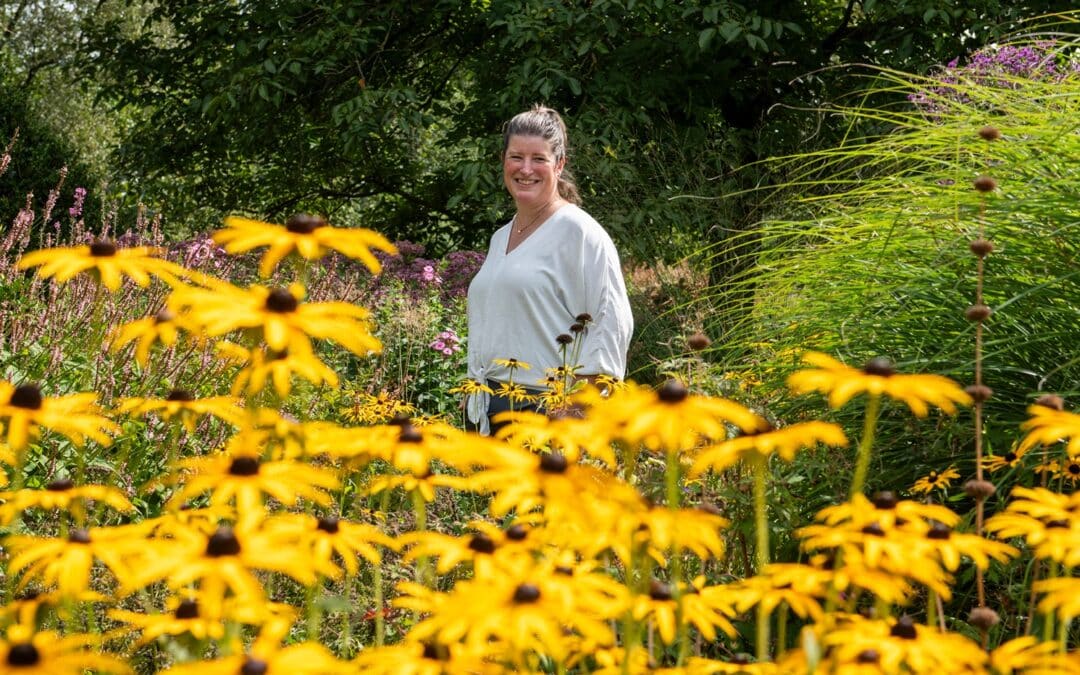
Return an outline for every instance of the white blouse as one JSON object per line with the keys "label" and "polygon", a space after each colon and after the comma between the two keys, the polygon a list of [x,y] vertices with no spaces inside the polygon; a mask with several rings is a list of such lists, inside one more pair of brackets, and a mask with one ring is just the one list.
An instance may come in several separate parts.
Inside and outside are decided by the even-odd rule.
{"label": "white blouse", "polygon": [[[627,351],[634,324],[617,251],[610,237],[590,215],[571,203],[556,211],[510,253],[506,251],[512,224],[505,225],[493,234],[486,260],[470,284],[468,295],[468,377],[482,382],[488,379],[507,382],[510,369],[493,363],[494,359],[515,359],[531,364],[531,370],[515,370],[514,383],[542,389],[549,370],[564,365],[557,335],[569,333],[578,315],[588,313],[592,318],[582,342],[578,360],[579,374],[606,374],[620,378],[625,376]],[[481,433],[488,433],[487,395],[471,396],[467,406],[469,419],[480,426]]]}

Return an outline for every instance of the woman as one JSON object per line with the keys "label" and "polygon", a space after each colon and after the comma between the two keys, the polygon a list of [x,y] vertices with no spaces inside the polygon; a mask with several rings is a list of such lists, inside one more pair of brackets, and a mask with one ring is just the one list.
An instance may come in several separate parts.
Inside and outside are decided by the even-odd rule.
{"label": "woman", "polygon": [[[634,325],[617,252],[609,236],[597,222],[579,207],[580,196],[567,168],[567,128],[557,112],[539,105],[514,117],[504,128],[503,181],[517,208],[513,219],[493,234],[485,262],[470,285],[468,295],[468,376],[489,386],[512,382],[536,389],[545,389],[544,381],[551,371],[564,365],[570,328],[577,322],[576,363],[568,363],[577,378],[591,378],[601,373],[621,379],[625,374],[627,348]],[[491,433],[490,416],[510,407],[505,398],[479,393],[470,396],[466,403],[469,422],[483,434]],[[505,364],[511,359],[531,365],[528,371]]]}

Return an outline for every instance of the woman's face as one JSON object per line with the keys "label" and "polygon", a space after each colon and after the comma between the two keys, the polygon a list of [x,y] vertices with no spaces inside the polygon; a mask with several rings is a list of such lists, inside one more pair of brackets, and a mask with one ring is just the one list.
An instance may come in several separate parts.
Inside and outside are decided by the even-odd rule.
{"label": "woman's face", "polygon": [[553,201],[558,195],[557,187],[559,174],[562,170],[565,163],[565,158],[557,161],[548,141],[538,136],[524,136],[514,135],[509,139],[503,160],[504,184],[519,208],[533,209],[542,207]]}

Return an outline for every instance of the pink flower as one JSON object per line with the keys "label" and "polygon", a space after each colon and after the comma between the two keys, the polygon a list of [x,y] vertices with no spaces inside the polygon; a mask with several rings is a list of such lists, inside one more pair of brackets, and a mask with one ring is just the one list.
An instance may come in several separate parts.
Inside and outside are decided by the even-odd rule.
{"label": "pink flower", "polygon": [[441,351],[444,355],[449,356],[453,354],[454,350],[450,348],[445,348]]}
{"label": "pink flower", "polygon": [[433,349],[438,350],[442,350],[446,349],[446,345],[443,341],[437,340],[430,344]]}

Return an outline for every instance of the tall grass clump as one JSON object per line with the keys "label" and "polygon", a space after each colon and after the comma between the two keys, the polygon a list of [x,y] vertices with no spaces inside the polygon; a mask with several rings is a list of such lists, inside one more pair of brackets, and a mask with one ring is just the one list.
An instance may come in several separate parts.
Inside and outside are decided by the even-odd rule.
{"label": "tall grass clump", "polygon": [[[1073,350],[1080,333],[1080,310],[1073,301],[1080,289],[1076,260],[1080,218],[1080,41],[1065,35],[989,47],[923,76],[885,70],[865,72],[871,86],[820,113],[844,118],[849,128],[843,143],[827,150],[771,160],[772,169],[787,180],[770,195],[779,207],[734,246],[739,255],[754,259],[748,270],[709,295],[718,326],[710,356],[722,364],[762,364],[758,393],[781,417],[806,413],[774,398],[804,349],[833,353],[854,364],[887,354],[902,368],[917,363],[924,372],[943,373],[967,383],[974,382],[973,324],[963,315],[976,293],[969,243],[983,227],[997,247],[987,264],[983,302],[993,311],[985,325],[983,377],[995,394],[986,404],[986,445],[990,454],[1005,455],[1010,449],[1004,430],[1014,428],[1028,403],[1048,390],[1068,397],[1077,393],[1080,363]],[[905,425],[884,436],[881,460],[869,477],[870,486],[909,482],[929,468],[940,469],[971,437],[950,424],[916,428]],[[993,175],[997,189],[985,196],[972,187],[984,175]],[[987,144],[978,133],[989,124],[1001,131],[998,140]],[[961,471],[975,472],[970,460],[960,460]],[[885,409],[882,423],[888,427],[892,416]]]}

